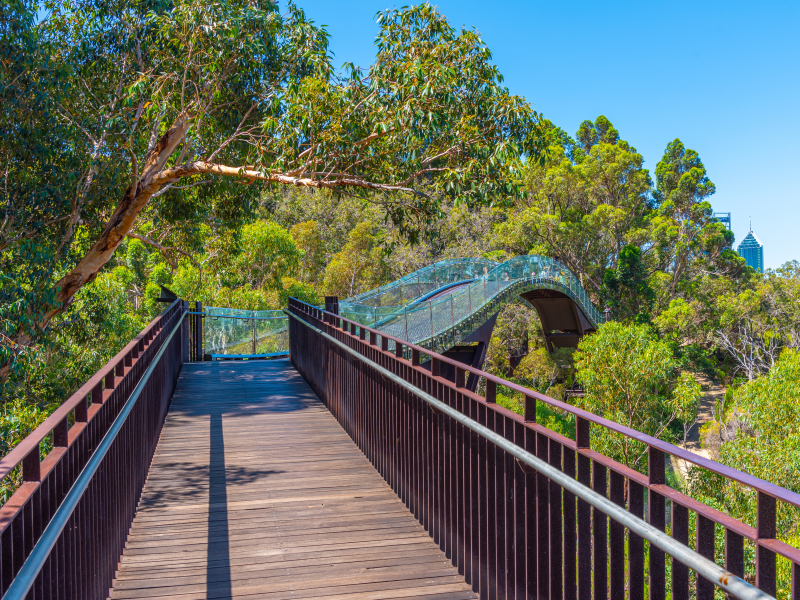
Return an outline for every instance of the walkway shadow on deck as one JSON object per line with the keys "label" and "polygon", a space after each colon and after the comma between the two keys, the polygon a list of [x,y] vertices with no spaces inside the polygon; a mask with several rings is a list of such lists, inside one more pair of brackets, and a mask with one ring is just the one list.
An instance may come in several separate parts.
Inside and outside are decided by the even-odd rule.
{"label": "walkway shadow on deck", "polygon": [[[227,487],[229,479],[226,469],[224,451],[224,439],[221,414],[212,414],[210,424],[211,447],[209,469],[209,486],[208,539],[207,553],[206,590],[208,596],[212,585],[224,597],[232,596],[227,501]],[[219,480],[215,482],[214,473],[219,472]],[[215,444],[217,438],[219,442]]]}
{"label": "walkway shadow on deck", "polygon": [[[293,368],[287,368],[288,361],[238,361],[232,364],[224,362],[191,363],[184,365],[182,377],[189,375],[176,390],[172,400],[173,404],[180,403],[170,411],[176,416],[182,415],[193,417],[208,414],[210,407],[219,407],[226,415],[234,417],[268,413],[283,413],[323,407],[322,403],[303,379]],[[201,392],[205,401],[200,405],[192,403],[192,397]],[[302,385],[303,393],[298,393],[297,384]]]}

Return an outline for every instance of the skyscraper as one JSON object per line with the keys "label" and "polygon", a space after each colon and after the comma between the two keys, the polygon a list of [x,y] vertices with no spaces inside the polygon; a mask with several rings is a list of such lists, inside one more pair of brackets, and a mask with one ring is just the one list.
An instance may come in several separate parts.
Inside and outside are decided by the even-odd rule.
{"label": "skyscraper", "polygon": [[738,253],[745,259],[747,265],[762,273],[764,272],[763,245],[753,232],[751,227],[750,231],[737,248]]}
{"label": "skyscraper", "polygon": [[715,220],[724,224],[729,231],[732,227],[731,220],[731,213],[729,212],[727,213],[713,213],[713,217]]}

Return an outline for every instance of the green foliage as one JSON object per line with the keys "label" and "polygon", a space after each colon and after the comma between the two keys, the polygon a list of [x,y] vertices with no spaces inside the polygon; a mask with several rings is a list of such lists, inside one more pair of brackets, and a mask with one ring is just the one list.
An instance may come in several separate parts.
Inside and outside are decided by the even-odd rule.
{"label": "green foliage", "polygon": [[[746,383],[736,390],[734,404],[728,414],[719,416],[735,427],[735,434],[727,435],[730,439],[718,446],[719,460],[723,463],[796,492],[800,492],[800,392],[796,383],[800,380],[800,353],[796,350],[788,349],[783,352],[773,368],[768,374]],[[726,511],[754,525],[756,498],[753,491],[697,469],[696,492],[710,496],[725,507]],[[800,536],[800,511],[779,503],[779,530],[785,537]]]}
{"label": "green foliage", "polygon": [[366,222],[358,224],[350,233],[347,242],[341,252],[334,255],[325,272],[324,287],[326,295],[336,295],[342,298],[349,297],[378,286],[387,280],[388,268],[382,248],[379,244],[379,238],[372,224]]}
{"label": "green foliage", "polygon": [[147,259],[149,254],[142,242],[136,239],[132,239],[128,244],[126,260],[127,266],[133,274],[138,283],[144,282],[147,279],[146,266]]}
{"label": "green foliage", "polygon": [[275,288],[279,286],[281,278],[294,275],[302,259],[302,255],[290,233],[278,225],[268,221],[258,221],[241,228],[240,249],[235,262],[240,278],[254,288]]}
{"label": "green foliage", "polygon": [[498,228],[499,243],[514,254],[540,253],[557,257],[576,273],[586,289],[597,297],[601,294],[605,270],[610,267],[616,269],[621,249],[630,243],[640,248],[647,240],[647,218],[650,212],[650,176],[643,166],[644,158],[618,137],[610,123],[600,118],[600,134],[594,127],[587,134],[583,126],[578,136],[587,135],[585,149],[577,149],[580,160],[571,160],[561,141],[551,148],[550,158],[545,165],[530,165],[527,173],[529,198],[518,204],[505,223]]}
{"label": "green foliage", "polygon": [[[235,0],[113,1],[50,0],[42,3],[16,2],[2,6],[0,93],[4,108],[0,121],[0,154],[11,158],[2,176],[0,270],[7,275],[0,293],[4,340],[0,356],[3,377],[30,344],[44,343],[44,326],[66,308],[79,288],[91,281],[122,244],[140,297],[145,297],[150,267],[142,261],[154,248],[174,267],[182,256],[205,254],[210,264],[216,260],[202,243],[232,231],[243,234],[242,257],[252,257],[245,226],[254,226],[264,194],[280,184],[331,190],[337,199],[356,197],[374,204],[393,227],[413,238],[431,221],[441,218],[443,204],[488,205],[524,195],[522,164],[536,161],[544,150],[540,118],[524,99],[508,92],[486,46],[474,30],[455,30],[431,4],[381,12],[374,64],[365,73],[350,65],[343,74],[331,69],[326,29],[315,26],[297,6]],[[254,256],[254,262],[238,264],[233,275],[216,266],[217,283],[234,289],[245,283],[228,278],[238,274],[257,287],[279,289],[280,276],[295,276],[293,260],[278,277]],[[322,278],[323,265],[316,263],[315,284]]]}
{"label": "green foliage", "polygon": [[[795,492],[800,492],[800,392],[796,383],[800,380],[800,351],[786,348],[768,373],[737,388],[725,411],[718,414],[718,420],[712,423],[704,439],[713,434],[718,440],[722,433],[723,442],[714,449],[716,459],[725,464]],[[696,467],[691,474],[691,491],[694,496],[714,507],[752,526],[757,524],[757,499],[755,491]],[[778,501],[777,528],[779,539],[796,546],[800,538],[800,510]],[[791,570],[788,562],[781,559],[778,566],[779,598],[788,598],[791,587]],[[748,553],[749,570],[755,561],[753,553]]]}
{"label": "green foliage", "polygon": [[282,279],[282,288],[278,300],[279,307],[283,307],[288,306],[288,300],[291,296],[309,304],[316,305],[322,304],[323,300],[316,288],[311,285],[302,282],[292,278],[287,277]]}
{"label": "green foliage", "polygon": [[[677,442],[669,428],[673,421],[693,421],[701,393],[700,386],[691,374],[677,372],[678,366],[669,344],[657,338],[647,325],[627,325],[617,322],[611,322],[601,326],[596,334],[582,338],[575,356],[578,381],[584,386],[585,397],[576,399],[576,406],[649,435]],[[603,428],[593,427],[592,442],[596,450],[635,469],[644,470],[646,466],[646,446],[629,438],[609,432]]]}
{"label": "green foliage", "polygon": [[611,123],[606,117],[601,115],[593,123],[587,119],[580,124],[576,137],[577,142],[575,150],[574,149],[576,162],[581,162],[584,157],[590,153],[592,148],[599,143],[615,145],[620,139],[619,132],[615,129]]}
{"label": "green foliage", "polygon": [[300,270],[300,277],[301,281],[319,282],[325,267],[325,242],[318,221],[310,220],[295,224],[291,229],[290,233],[298,248],[303,254]]}
{"label": "green foliage", "polygon": [[648,283],[647,272],[642,257],[641,248],[629,244],[624,247],[618,256],[618,265],[616,269],[606,269],[603,279],[602,295],[615,318],[624,321],[647,322],[655,300],[655,293]]}

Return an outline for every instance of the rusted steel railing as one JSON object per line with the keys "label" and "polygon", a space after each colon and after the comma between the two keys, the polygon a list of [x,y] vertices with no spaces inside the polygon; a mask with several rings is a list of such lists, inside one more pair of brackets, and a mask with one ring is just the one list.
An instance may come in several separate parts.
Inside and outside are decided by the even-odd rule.
{"label": "rusted steel railing", "polygon": [[[714,598],[716,582],[702,577],[677,560],[672,560],[671,581],[667,582],[666,553],[621,524],[553,480],[515,460],[515,455],[437,409],[368,363],[352,355],[353,351],[467,418],[526,451],[660,532],[665,532],[669,513],[671,537],[688,548],[691,513],[695,519],[696,555],[714,561],[716,527],[724,529],[725,570],[746,579],[744,540],[756,544],[755,586],[770,596],[776,596],[776,555],[792,562],[792,598],[800,598],[800,551],[776,538],[777,501],[800,508],[800,495],[587,412],[291,298],[288,311],[300,319],[290,319],[290,351],[293,364],[475,590],[484,598],[644,599],[663,600],[668,592],[674,600]],[[668,454],[750,487],[757,493],[758,526],[754,528],[666,486],[666,462]],[[602,427],[648,445],[648,475],[644,475],[590,449],[590,427]],[[574,441],[536,423],[536,399],[575,416],[576,433]],[[498,385],[525,396],[524,417],[495,404]],[[467,376],[483,378],[485,394],[480,396],[465,389]],[[419,364],[422,356],[430,357],[429,370]]]}
{"label": "rusted steel railing", "polygon": [[[188,358],[187,303],[177,300],[5,457],[0,460],[0,477],[7,477],[20,465],[22,470],[22,484],[0,510],[0,595],[5,595],[11,585],[28,598],[78,599],[107,599],[181,366]],[[49,436],[53,449],[40,461],[40,448]]]}

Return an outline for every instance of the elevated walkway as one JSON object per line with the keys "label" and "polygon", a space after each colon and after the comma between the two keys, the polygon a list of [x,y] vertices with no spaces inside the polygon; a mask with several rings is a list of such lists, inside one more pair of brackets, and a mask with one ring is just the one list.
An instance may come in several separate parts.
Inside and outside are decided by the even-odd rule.
{"label": "elevated walkway", "polygon": [[[717,591],[744,600],[800,599],[800,549],[779,538],[778,515],[800,508],[800,495],[493,375],[337,314],[289,299],[290,361],[190,362],[198,321],[185,300],[176,300],[6,456],[0,458],[0,477],[19,477],[16,489],[0,508],[0,594],[3,600],[92,600],[154,598],[185,600],[238,598],[435,599],[603,598],[713,600]],[[666,485],[666,465],[676,459],[751,491],[757,528]],[[592,448],[593,432],[636,440],[646,448],[646,472],[638,472]],[[574,419],[574,437],[566,437],[536,422],[539,403]],[[520,399],[523,416],[497,405],[500,394]],[[481,383],[470,391],[470,379]]]}
{"label": "elevated walkway", "polygon": [[477,597],[447,558],[288,361],[256,362],[189,363],[183,366],[116,578],[111,599],[164,598],[187,600],[211,598],[430,598],[458,600]]}

